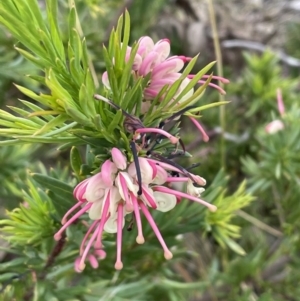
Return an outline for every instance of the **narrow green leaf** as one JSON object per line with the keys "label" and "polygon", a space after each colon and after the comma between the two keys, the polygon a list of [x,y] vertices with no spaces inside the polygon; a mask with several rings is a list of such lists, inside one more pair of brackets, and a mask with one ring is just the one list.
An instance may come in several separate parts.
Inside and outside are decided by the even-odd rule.
{"label": "narrow green leaf", "polygon": [[42,57],[37,57],[33,55],[30,53],[29,52],[17,47],[15,47],[16,50],[28,60],[32,62],[39,67],[44,68],[44,66],[48,64],[46,60],[42,59],[40,58]]}
{"label": "narrow green leaf", "polygon": [[57,0],[48,0],[46,1],[47,15],[50,29],[52,44],[54,45],[56,52],[57,55],[59,56],[60,60],[64,61],[65,59],[65,55],[63,43],[61,38],[57,21]]}
{"label": "narrow green leaf", "polygon": [[219,106],[224,105],[230,103],[230,101],[219,101],[221,102],[216,102],[209,104],[197,107],[198,108],[194,108],[188,111],[185,115],[190,116],[190,114],[188,113],[200,112],[210,108]]}
{"label": "narrow green leaf", "polygon": [[[16,107],[8,106],[8,108],[9,108],[13,111],[26,118],[29,118],[29,112],[20,108]],[[38,117],[33,117],[29,119],[35,123],[40,126],[44,126],[46,123],[45,121]]]}
{"label": "narrow green leaf", "polygon": [[[49,111],[45,111],[45,110],[29,101],[23,100],[20,99],[20,100],[22,103],[33,111],[34,112],[29,114],[29,118],[31,118],[31,116],[41,116],[48,121],[50,121],[56,118],[51,115],[62,113],[61,112]],[[49,112],[50,112],[52,113],[50,114]]]}
{"label": "narrow green leaf", "polygon": [[32,178],[37,182],[43,187],[50,190],[54,193],[68,198],[73,199],[73,188],[69,185],[54,178],[50,177],[49,176],[37,173],[31,173]]}
{"label": "narrow green leaf", "polygon": [[246,253],[244,249],[233,240],[229,238],[228,237],[225,241],[225,242],[229,248],[235,252],[236,253],[242,256],[246,255]]}
{"label": "narrow green leaf", "polygon": [[[48,132],[52,129],[58,126],[60,126],[60,128],[63,124],[64,126],[64,122],[69,119],[67,115],[63,114],[64,115],[59,115],[53,119],[49,122],[45,124],[42,128],[35,132],[34,135],[35,136]],[[46,134],[45,136],[47,136]]]}
{"label": "narrow green leaf", "polygon": [[0,283],[1,283],[5,284],[3,283],[8,280],[12,280],[18,278],[19,276],[19,274],[17,273],[2,273],[4,274],[0,275]]}
{"label": "narrow green leaf", "polygon": [[80,176],[80,172],[81,166],[83,163],[81,158],[80,153],[77,147],[73,146],[71,149],[70,154],[70,163],[72,168],[74,172],[79,179]]}
{"label": "narrow green leaf", "polygon": [[47,86],[50,88],[53,94],[53,96],[55,96],[60,99],[65,109],[67,108],[65,107],[71,107],[76,108],[76,105],[68,91],[60,84],[52,70],[49,70],[47,74],[46,81]]}
{"label": "narrow green leaf", "polygon": [[89,57],[86,43],[86,39],[84,38],[83,37],[82,44],[82,61],[84,70],[86,70],[89,66]]}
{"label": "narrow green leaf", "polygon": [[63,143],[77,141],[77,138],[75,137],[47,137],[41,136],[43,137],[33,136],[26,136],[14,135],[13,138],[15,138],[19,140],[24,142],[35,143]]}
{"label": "narrow green leaf", "polygon": [[120,124],[121,120],[122,120],[123,116],[122,110],[118,110],[115,115],[115,116],[108,127],[107,131],[109,132],[113,132]]}
{"label": "narrow green leaf", "polygon": [[83,114],[79,111],[78,110],[71,107],[66,107],[66,111],[69,116],[78,123],[82,125],[87,126],[93,128],[94,128],[94,124]]}

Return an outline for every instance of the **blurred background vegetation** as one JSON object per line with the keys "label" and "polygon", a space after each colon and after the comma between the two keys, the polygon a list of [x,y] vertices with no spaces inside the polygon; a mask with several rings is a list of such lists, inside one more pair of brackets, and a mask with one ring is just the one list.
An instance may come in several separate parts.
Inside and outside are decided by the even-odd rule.
{"label": "blurred background vegetation", "polygon": [[[300,301],[300,103],[299,99],[300,41],[300,1],[269,1],[265,0],[239,1],[214,1],[218,35],[220,39],[224,73],[231,83],[225,87],[228,104],[225,109],[224,127],[222,135],[219,107],[205,111],[201,120],[211,139],[207,144],[191,130],[189,121],[184,119],[182,137],[188,150],[193,156],[189,163],[202,163],[194,171],[209,180],[203,198],[216,204],[220,209],[220,217],[207,212],[197,205],[185,203],[167,214],[155,214],[155,218],[169,245],[174,246],[175,259],[167,263],[156,251],[159,247],[154,242],[136,248],[131,232],[125,233],[123,254],[125,270],[120,273],[113,270],[112,264],[115,252],[112,238],[108,238],[107,257],[96,271],[89,268],[81,274],[73,275],[73,263],[79,243],[76,239],[67,244],[54,264],[47,262],[48,250],[54,247],[52,236],[60,223],[51,205],[39,213],[48,217],[41,222],[33,222],[23,240],[6,242],[1,240],[0,265],[0,300],[96,300],[137,300],[244,301]],[[173,55],[193,55],[200,52],[198,68],[215,59],[214,41],[208,2],[204,0],[109,1],[97,0],[75,0],[77,9],[90,54],[99,80],[103,71],[102,44],[107,43],[110,31],[126,7],[130,12],[132,24],[131,41],[147,34],[155,39],[166,38],[171,40]],[[33,176],[30,172],[38,172],[66,182],[71,192],[75,182],[69,166],[69,153],[48,146],[19,145],[0,147],[0,216],[5,217],[5,208],[11,210],[23,202],[44,203],[50,198],[56,205],[65,197],[54,193],[45,195],[42,177]],[[20,56],[13,46],[18,43],[4,28],[0,26],[0,108],[7,111],[11,105],[20,105],[17,98],[26,99],[15,87],[14,82],[36,91],[41,91],[41,87],[27,76],[41,73],[32,64]],[[62,34],[67,45],[67,27],[66,20],[71,1],[59,0],[59,17]],[[284,129],[273,134],[265,132],[266,125],[277,118],[283,121]],[[286,112],[281,117],[277,108],[277,89],[281,89]],[[200,104],[210,103],[219,99],[216,91],[207,91]],[[31,236],[32,231],[43,231],[45,239],[37,242]],[[9,211],[10,218],[22,218],[23,211]],[[147,241],[155,240],[149,226],[145,225]],[[82,235],[79,228],[67,234],[72,238]],[[17,246],[11,251],[10,244]]]}

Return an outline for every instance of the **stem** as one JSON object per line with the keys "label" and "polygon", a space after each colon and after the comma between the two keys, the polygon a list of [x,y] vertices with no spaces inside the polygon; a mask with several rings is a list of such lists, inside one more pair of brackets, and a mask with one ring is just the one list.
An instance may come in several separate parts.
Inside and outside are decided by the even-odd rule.
{"label": "stem", "polygon": [[274,202],[276,207],[281,228],[283,228],[285,222],[284,211],[280,202],[280,199],[278,197],[279,194],[274,184],[272,186],[272,190]]}
{"label": "stem", "polygon": [[[222,56],[218,33],[216,21],[214,8],[213,4],[213,0],[207,0],[208,4],[209,13],[211,26],[212,29],[214,46],[215,54],[217,62],[217,70],[218,76],[223,77]],[[220,148],[221,152],[221,164],[224,169],[226,168],[225,160],[225,156],[226,148],[224,135],[225,131],[226,123],[226,117],[225,106],[220,106],[219,109],[219,115],[220,125],[222,130],[221,137],[221,144]],[[219,102],[225,101],[224,100],[224,96],[221,94],[219,94]],[[222,89],[224,85],[223,85],[222,81],[219,81],[219,85]]]}
{"label": "stem", "polygon": [[66,241],[66,234],[64,233],[63,232],[62,236],[57,242],[54,248],[48,258],[46,263],[44,267],[44,271],[45,270],[53,265],[54,262],[56,257],[60,254],[63,249],[64,246]]}
{"label": "stem", "polygon": [[241,210],[237,210],[237,215],[241,217],[247,221],[251,223],[258,228],[274,236],[278,237],[282,237],[283,235],[283,233],[275,229],[264,223],[247,213]]}

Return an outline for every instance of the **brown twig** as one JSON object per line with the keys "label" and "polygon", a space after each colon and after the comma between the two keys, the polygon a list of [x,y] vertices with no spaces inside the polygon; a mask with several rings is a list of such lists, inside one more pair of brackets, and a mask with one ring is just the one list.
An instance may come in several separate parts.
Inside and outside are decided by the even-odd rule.
{"label": "brown twig", "polygon": [[60,239],[56,244],[54,248],[49,256],[45,266],[44,265],[44,270],[45,270],[52,266],[55,261],[56,257],[60,254],[64,246],[66,241],[66,236],[64,232],[62,236]]}

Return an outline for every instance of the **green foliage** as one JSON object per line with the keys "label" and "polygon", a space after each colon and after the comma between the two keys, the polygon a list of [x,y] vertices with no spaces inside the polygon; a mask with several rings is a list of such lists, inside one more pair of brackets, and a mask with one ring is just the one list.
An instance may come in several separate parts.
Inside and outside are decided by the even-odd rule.
{"label": "green foliage", "polygon": [[281,78],[282,70],[278,63],[278,60],[272,52],[267,51],[260,55],[252,55],[245,53],[244,55],[247,65],[247,69],[243,72],[242,77],[233,87],[234,91],[243,102],[244,104],[246,116],[249,117],[255,115],[263,118],[264,113],[276,108],[276,92],[278,88],[282,89],[283,99],[289,99],[294,100],[291,93],[295,90],[297,83],[297,79],[287,78]]}
{"label": "green foliage", "polygon": [[[245,191],[246,186],[246,182],[242,182],[238,188],[236,192],[229,196],[225,196],[225,190],[219,190],[223,186],[216,187],[215,180],[210,187],[211,193],[214,197],[213,196],[214,203],[218,208],[217,212],[213,213],[206,211],[206,217],[207,225],[209,225],[208,232],[210,232],[222,248],[228,247],[237,253],[241,255],[245,255],[245,251],[232,239],[240,237],[240,227],[230,222],[235,215],[236,211],[249,205],[252,200],[253,200],[253,196]],[[225,177],[224,173],[220,172],[216,177]],[[210,194],[206,197],[210,200]]]}
{"label": "green foliage", "polygon": [[[18,87],[24,94],[38,102],[50,110],[48,112],[37,106],[31,106],[29,111],[18,111],[24,117],[17,119],[20,123],[17,127],[10,123],[4,125],[17,129],[22,134],[26,136],[39,134],[38,129],[41,125],[46,124],[45,120],[38,115],[46,116],[47,124],[47,128],[42,130],[51,136],[56,134],[53,131],[59,129],[62,133],[69,129],[64,122],[71,119],[88,126],[93,126],[91,120],[92,116],[95,115],[95,102],[91,99],[95,89],[93,79],[89,68],[89,64],[85,40],[80,38],[80,34],[76,28],[77,18],[76,12],[74,7],[70,9],[69,20],[68,47],[64,46],[58,25],[57,14],[57,1],[47,1],[47,17],[44,21],[42,13],[35,1],[25,1],[21,3],[19,2],[1,3],[0,8],[1,15],[0,22],[9,29],[18,40],[23,44],[26,49],[16,48],[23,56],[45,72],[45,78],[33,76],[33,79],[43,85],[46,85],[52,91],[50,95],[45,94],[38,95],[26,88]],[[12,122],[18,121],[8,114],[6,116],[2,113],[2,119]],[[35,116],[32,121],[24,118],[31,114]],[[41,138],[45,144],[47,139],[37,136],[35,141]],[[84,97],[84,102],[80,104],[80,97],[82,102]],[[22,140],[22,136],[15,138]],[[54,117],[58,114],[63,114],[58,117]],[[86,106],[88,102],[90,106]]]}
{"label": "green foliage", "polygon": [[27,183],[29,192],[23,192],[23,203],[17,208],[12,211],[7,211],[6,213],[9,219],[0,220],[0,224],[2,227],[2,231],[5,235],[7,240],[11,243],[17,245],[40,245],[42,240],[52,235],[53,235],[54,225],[54,209],[50,198],[41,189],[36,187],[36,183],[28,179]]}
{"label": "green foliage", "polygon": [[300,136],[299,123],[300,111],[299,106],[295,104],[289,108],[289,106],[282,119],[285,128],[273,134],[266,134],[263,130],[259,130],[257,134],[257,158],[246,157],[242,159],[245,172],[249,175],[250,190],[255,193],[265,197],[270,194],[273,198],[265,204],[270,206],[274,202],[276,205],[281,223],[288,231],[293,231],[295,225],[299,223],[299,212],[289,209],[297,207],[298,200],[300,196],[298,187],[299,183],[299,178],[300,162],[298,154],[300,150]]}
{"label": "green foliage", "polygon": [[[103,300],[159,300],[174,301],[195,300],[244,301],[298,300],[300,275],[299,196],[299,123],[300,111],[296,91],[297,79],[287,76],[272,53],[267,51],[261,56],[245,54],[245,68],[240,70],[240,77],[228,87],[226,101],[215,103],[215,94],[203,94],[211,78],[197,88],[195,83],[213,67],[214,63],[209,64],[197,73],[177,99],[183,98],[186,92],[195,87],[194,95],[175,106],[172,101],[184,77],[195,67],[197,57],[191,60],[180,78],[171,86],[162,89],[145,114],[141,114],[143,90],[149,83],[150,76],[136,80],[131,71],[137,44],[130,42],[148,32],[161,17],[158,12],[170,4],[166,1],[135,1],[128,4],[128,11],[119,19],[116,13],[124,4],[117,0],[107,2],[99,0],[49,1],[13,0],[0,2],[0,50],[0,101],[6,100],[9,112],[1,106],[0,116],[0,146],[1,216],[6,215],[0,222],[2,235],[8,244],[0,247],[0,300],[24,300],[94,301]],[[109,157],[112,145],[121,148],[126,154],[128,160],[133,160],[129,144],[133,135],[124,128],[125,117],[121,109],[111,107],[110,100],[125,111],[139,118],[144,125],[156,127],[162,120],[191,105],[185,115],[197,118],[203,113],[203,123],[212,139],[209,144],[201,144],[198,136],[185,121],[166,124],[172,134],[180,134],[188,151],[182,157],[183,166],[188,169],[185,162],[193,155],[192,164],[198,160],[202,163],[195,172],[204,176],[208,181],[208,187],[202,195],[203,199],[217,206],[217,212],[210,212],[195,202],[183,200],[171,211],[165,213],[150,211],[174,257],[167,262],[150,225],[143,219],[143,230],[146,242],[142,246],[136,243],[137,228],[127,231],[125,227],[132,222],[128,215],[123,233],[122,260],[125,266],[121,272],[115,271],[113,264],[116,254],[116,236],[106,233],[103,238],[107,259],[99,260],[99,269],[93,269],[87,260],[87,268],[80,274],[74,273],[74,262],[78,257],[80,244],[91,222],[86,213],[74,222],[56,243],[52,236],[61,228],[60,219],[75,203],[73,189],[77,183],[98,172],[103,162]],[[227,113],[228,125],[224,132],[226,152],[226,169],[220,169],[219,118],[215,107],[226,103],[232,101]],[[273,119],[282,119],[284,129],[272,135],[266,133],[264,127]],[[165,138],[154,150],[168,157],[174,152],[174,147]],[[276,88],[282,89],[286,112],[279,117],[276,106]],[[111,86],[108,90],[97,83],[106,69]],[[132,45],[131,57],[125,63],[126,45]],[[103,101],[93,99],[96,92],[105,97]],[[36,164],[37,159],[44,161],[46,165]],[[297,53],[298,49],[291,49],[290,54]],[[16,88],[10,86],[12,81],[17,83]],[[52,143],[57,144],[58,149],[52,148]],[[176,4],[172,3],[172,9],[176,10]],[[182,40],[174,43],[182,46]]]}
{"label": "green foliage", "polygon": [[[71,6],[68,19],[67,47],[63,42],[57,18],[57,1],[46,1],[47,18],[44,19],[35,2],[28,0],[21,4],[17,3],[5,4],[0,5],[0,22],[10,30],[15,37],[23,44],[26,49],[16,48],[20,53],[39,68],[45,72],[45,78],[38,76],[31,77],[49,89],[51,94],[38,94],[24,87],[17,86],[22,93],[40,104],[36,105],[26,101],[22,101],[26,108],[25,110],[13,106],[9,108],[23,117],[18,117],[4,111],[0,111],[0,124],[10,129],[1,129],[0,135],[15,138],[1,144],[16,143],[20,141],[34,143],[68,143],[72,145],[81,144],[92,138],[89,144],[99,144],[105,139],[111,147],[115,145],[130,151],[128,142],[132,135],[125,132],[123,127],[124,117],[120,110],[114,111],[108,103],[96,101],[93,97],[96,89],[95,79],[92,73],[93,67],[88,55],[85,38],[81,37],[81,29],[75,5]],[[140,116],[140,109],[143,97],[142,92],[148,83],[149,78],[134,80],[132,72],[132,66],[137,49],[137,44],[133,45],[129,60],[126,62],[125,57],[130,35],[130,18],[128,12],[119,18],[116,29],[111,32],[108,48],[104,47],[103,56],[111,88],[107,93],[108,98],[128,113]],[[178,80],[171,87],[166,86],[154,100],[150,109],[142,119],[145,126],[157,126],[162,118],[167,118],[179,111],[195,103],[203,94],[209,82],[210,78],[196,90],[194,94],[180,104],[175,106],[169,104],[173,98],[179,86],[190,72],[195,64],[197,57],[191,60]],[[214,63],[211,63],[198,72],[177,98],[178,102],[186,93],[192,89],[203,75],[208,72]],[[208,106],[193,108],[193,114],[208,108]],[[224,103],[215,103],[210,106],[216,106]],[[163,101],[158,100],[166,93]],[[22,27],[27,27],[23,32]]]}
{"label": "green foliage", "polygon": [[[97,300],[101,294],[103,300],[114,297],[119,300],[131,298],[146,300],[160,296],[164,296],[165,300],[176,298],[176,300],[184,300],[186,295],[192,290],[200,289],[205,290],[207,286],[206,282],[182,283],[179,276],[171,270],[171,263],[166,262],[160,247],[149,224],[143,222],[143,230],[146,242],[143,246],[137,245],[135,241],[136,229],[130,232],[123,230],[123,242],[122,253],[124,268],[121,274],[116,274],[116,280],[110,281],[114,269],[112,263],[115,256],[115,236],[106,234],[104,241],[107,258],[100,263],[100,270],[94,270],[88,267],[81,275],[81,282],[67,291],[63,287],[74,280],[73,266],[72,262],[76,258],[82,235],[86,230],[86,223],[83,219],[69,229],[66,234],[65,247],[56,259],[56,266],[47,268],[47,277],[44,268],[52,255],[47,252],[49,244],[53,245],[49,237],[60,227],[57,222],[61,212],[66,211],[62,206],[71,206],[68,200],[72,201],[72,188],[60,181],[64,179],[66,182],[66,171],[58,172],[58,168],[52,170],[49,175],[44,174],[44,167],[40,166],[42,174],[32,174],[27,182],[29,194],[24,192],[24,202],[19,208],[7,213],[9,218],[1,221],[2,231],[13,244],[17,250],[25,249],[19,261],[3,267],[8,285],[5,290],[16,296],[16,290],[25,290],[19,286],[23,278],[21,272],[12,274],[15,270],[27,272],[34,267],[36,276],[40,281],[36,283],[32,293],[39,298],[47,298],[54,295],[58,300],[72,300],[78,298],[82,300]],[[178,240],[177,235],[200,229],[216,229],[228,231],[226,222],[232,218],[232,210],[221,209],[220,214],[223,218],[224,222],[217,225],[211,214],[205,219],[206,212],[200,204],[183,201],[173,210],[167,213],[153,212],[153,216],[162,233],[167,244],[174,249],[175,261],[180,262],[180,258],[184,252],[182,240]],[[223,197],[222,193],[216,200],[217,187],[221,188],[224,181],[224,173],[220,172],[207,192],[206,199],[222,204],[228,204],[229,197]],[[242,205],[237,198],[242,198],[243,188],[230,198],[239,204],[234,206],[234,211]],[[226,232],[220,241],[216,235],[217,231],[212,230],[213,237],[219,242],[228,241],[227,235],[232,235]],[[35,260],[33,254],[27,259],[30,252],[36,253]],[[89,290],[85,289],[88,282]],[[19,232],[23,235],[13,235]],[[12,276],[15,280],[11,283]],[[246,195],[246,199],[252,199]],[[44,191],[39,187],[43,187]],[[232,223],[231,227],[235,227]]]}
{"label": "green foliage", "polygon": [[23,196],[20,190],[22,186],[22,181],[25,177],[26,170],[29,166],[28,161],[24,160],[26,158],[32,160],[36,151],[38,147],[26,144],[28,145],[16,146],[8,146],[4,148],[0,148],[0,162],[1,170],[0,177],[1,187],[0,194],[0,198],[10,197],[10,198]]}

